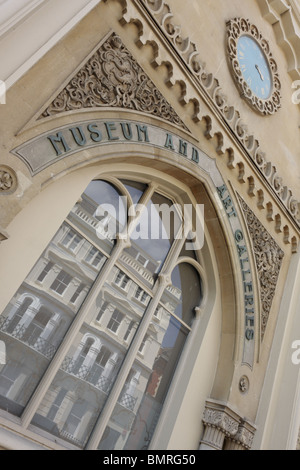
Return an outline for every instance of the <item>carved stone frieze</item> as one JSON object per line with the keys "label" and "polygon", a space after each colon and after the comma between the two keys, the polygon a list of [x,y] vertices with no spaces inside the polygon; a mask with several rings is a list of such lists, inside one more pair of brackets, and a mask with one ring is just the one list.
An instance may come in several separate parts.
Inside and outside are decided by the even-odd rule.
{"label": "carved stone frieze", "polygon": [[119,37],[114,33],[109,37],[55,98],[37,119],[44,118],[64,112],[88,108],[107,107],[116,107],[134,110],[157,116],[182,128],[187,129],[182,121],[126,48]]}
{"label": "carved stone frieze", "polygon": [[[285,185],[276,168],[267,158],[265,151],[261,147],[261,142],[249,131],[248,127],[243,121],[239,111],[230,104],[217,78],[204,68],[198,48],[182,30],[180,25],[175,24],[173,14],[166,0],[132,0],[132,4],[126,0],[122,0],[123,10],[122,24],[139,22],[139,36],[137,42],[140,46],[150,43],[154,48],[155,57],[152,65],[157,66],[167,62],[169,74],[168,78],[170,85],[174,85],[178,82],[182,88],[182,104],[192,103],[194,107],[194,113],[193,117],[196,122],[203,119],[206,121],[207,129],[205,133],[206,137],[210,139],[216,136],[218,141],[217,153],[224,154],[228,151],[223,147],[227,134],[213,127],[211,117],[207,115],[202,115],[202,105],[199,95],[212,104],[216,111],[216,116],[220,113],[232,130],[247,155],[254,164],[255,168],[259,170],[267,186],[271,191],[285,207],[290,217],[296,224],[298,232],[300,228],[300,217],[299,202],[295,198],[291,189]],[[192,92],[191,88],[183,87],[182,80],[173,76],[175,68],[171,61],[171,57],[167,58],[159,44],[151,32],[147,32],[142,19],[145,11],[156,24],[162,35],[172,47],[188,69],[194,83],[198,84],[200,93]],[[232,169],[240,165],[231,147],[228,152],[229,156],[228,166]],[[139,17],[134,5],[138,7],[141,12]],[[284,239],[288,243],[289,236]],[[257,194],[258,200],[261,195]]]}
{"label": "carved stone frieze", "polygon": [[261,315],[261,340],[263,340],[265,333],[270,313],[273,300],[275,295],[277,283],[284,256],[284,252],[280,248],[276,242],[271,236],[242,198],[238,195],[239,201],[243,211],[252,242],[258,276],[260,287]]}
{"label": "carved stone frieze", "polygon": [[10,194],[15,191],[15,190],[17,186],[17,177],[14,171],[10,168],[6,166],[2,165],[0,165],[0,195],[6,195]]}

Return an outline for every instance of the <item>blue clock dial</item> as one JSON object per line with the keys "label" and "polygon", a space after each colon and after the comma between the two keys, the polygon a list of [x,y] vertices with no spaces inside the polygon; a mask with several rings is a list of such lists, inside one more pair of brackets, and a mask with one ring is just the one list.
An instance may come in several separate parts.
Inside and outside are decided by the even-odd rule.
{"label": "blue clock dial", "polygon": [[266,101],[270,96],[272,91],[272,75],[266,58],[264,53],[259,45],[255,40],[245,34],[239,38],[237,46],[237,54],[239,65],[245,81],[253,93],[259,98]]}

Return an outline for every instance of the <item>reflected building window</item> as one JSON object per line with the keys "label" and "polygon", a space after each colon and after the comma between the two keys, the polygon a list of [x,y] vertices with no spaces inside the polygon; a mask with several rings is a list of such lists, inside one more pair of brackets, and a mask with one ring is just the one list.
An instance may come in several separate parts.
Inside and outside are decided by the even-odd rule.
{"label": "reflected building window", "polygon": [[75,250],[79,245],[82,240],[82,236],[81,238],[74,230],[70,229],[69,230],[65,236],[62,241],[62,243],[64,246],[65,247],[72,251],[76,251]]}
{"label": "reflected building window", "polygon": [[121,288],[125,290],[128,286],[130,282],[130,278],[125,274],[121,271],[119,271],[117,275],[115,280],[115,284],[119,286]]}
{"label": "reflected building window", "polygon": [[43,282],[46,277],[53,268],[54,267],[54,263],[50,262],[48,262],[37,279],[37,281],[42,282]]}
{"label": "reflected building window", "polygon": [[116,309],[113,314],[107,326],[109,330],[115,333],[117,333],[120,326],[125,316],[122,312],[117,309]]}
{"label": "reflected building window", "polygon": [[72,276],[71,276],[63,270],[60,271],[60,272],[53,283],[50,288],[55,292],[58,294],[62,295],[65,291],[71,282],[72,280]]}

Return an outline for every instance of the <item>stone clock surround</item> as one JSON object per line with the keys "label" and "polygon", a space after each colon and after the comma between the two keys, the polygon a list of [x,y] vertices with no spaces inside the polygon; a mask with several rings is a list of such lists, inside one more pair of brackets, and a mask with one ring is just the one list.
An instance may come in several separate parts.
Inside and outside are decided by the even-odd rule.
{"label": "stone clock surround", "polygon": [[[233,77],[240,91],[242,96],[254,110],[264,115],[271,115],[279,111],[281,104],[281,85],[279,77],[277,64],[273,57],[269,44],[257,27],[248,20],[241,18],[236,18],[227,22],[227,47],[228,57]],[[271,78],[271,95],[266,99],[262,99],[255,95],[248,83],[244,78],[238,58],[238,41],[245,35],[253,39],[261,49],[264,55],[269,67]]]}

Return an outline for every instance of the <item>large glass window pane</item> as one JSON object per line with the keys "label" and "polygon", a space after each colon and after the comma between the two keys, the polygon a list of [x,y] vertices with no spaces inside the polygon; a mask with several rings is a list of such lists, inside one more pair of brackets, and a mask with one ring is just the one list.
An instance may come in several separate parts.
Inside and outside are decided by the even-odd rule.
{"label": "large glass window pane", "polygon": [[131,247],[125,250],[121,257],[120,261],[147,285],[152,287],[159,272],[168,254],[176,236],[181,226],[181,219],[180,214],[173,202],[160,194],[155,193],[145,208],[137,225],[131,236]]}
{"label": "large glass window pane", "polygon": [[189,330],[173,317],[161,306],[160,318],[154,317],[144,338],[139,349],[138,356],[128,376],[98,448],[102,450],[142,450],[148,448],[176,367],[179,358],[186,340]]}
{"label": "large glass window pane", "polygon": [[147,189],[147,185],[137,182],[126,180],[121,180],[124,185],[130,194],[132,199],[133,204],[136,205],[140,200],[143,194],[146,190]]}
{"label": "large glass window pane", "polygon": [[201,281],[198,273],[192,265],[185,263],[181,263],[174,268],[172,275],[172,285],[167,287],[162,297],[161,301],[148,328],[147,334],[142,338],[137,358],[128,377],[99,445],[100,450],[110,449],[141,450],[148,448],[157,423],[177,365],[190,329],[186,325],[191,325],[194,318],[194,308],[199,306],[202,298]]}
{"label": "large glass window pane", "polygon": [[0,407],[14,414],[20,415],[49,364],[95,280],[106,259],[102,254],[97,268],[81,264],[86,252],[91,245],[84,237],[80,235],[81,247],[75,252],[67,247],[62,241],[66,240],[66,234],[72,233],[72,237],[80,237],[77,233],[64,223],[0,317],[0,339],[6,343],[8,361],[0,373]]}
{"label": "large glass window pane", "polygon": [[0,375],[0,407],[16,415],[20,415],[62,341],[69,327],[107,259],[101,252],[110,253],[114,245],[116,232],[125,225],[127,216],[117,191],[111,184],[101,181],[92,181],[78,202],[71,211],[68,218],[73,227],[64,222],[45,251],[0,317],[0,339],[5,342],[7,352],[8,362],[2,369]]}
{"label": "large glass window pane", "polygon": [[[93,308],[88,312],[86,320],[81,328],[41,404],[33,420],[33,424],[80,447],[84,447],[110,392],[127,351],[143,316],[149,300],[143,304],[134,297],[139,286],[126,275],[126,284],[123,283],[125,275],[115,266],[111,271],[103,287],[99,292]],[[116,281],[121,278],[121,282]],[[124,400],[123,395],[120,400]]]}

